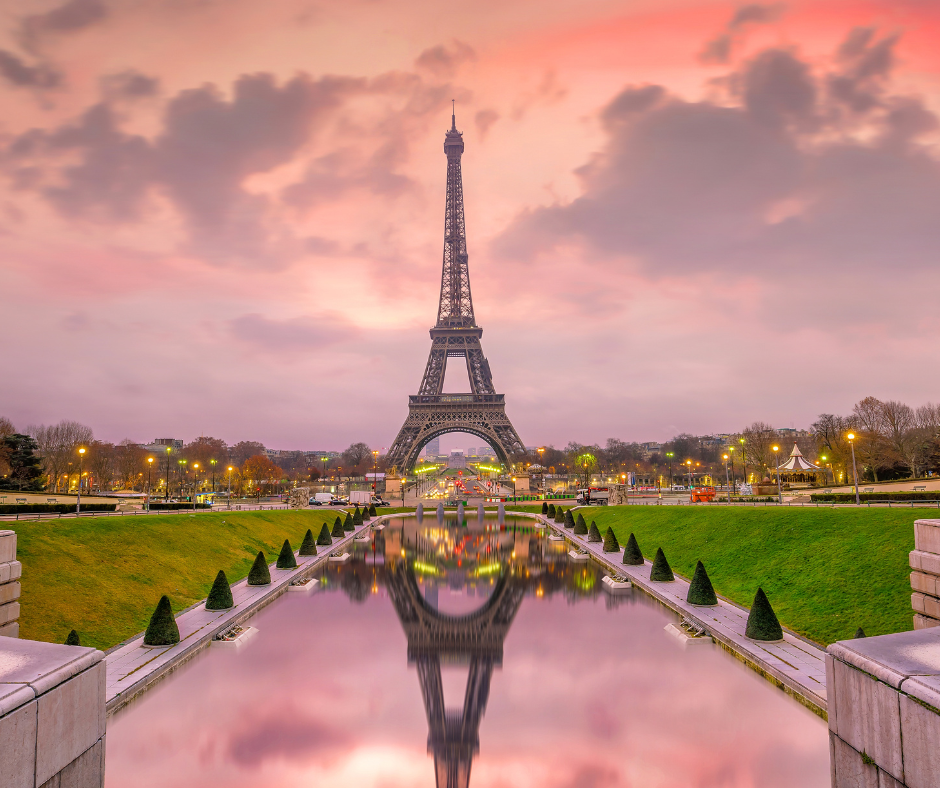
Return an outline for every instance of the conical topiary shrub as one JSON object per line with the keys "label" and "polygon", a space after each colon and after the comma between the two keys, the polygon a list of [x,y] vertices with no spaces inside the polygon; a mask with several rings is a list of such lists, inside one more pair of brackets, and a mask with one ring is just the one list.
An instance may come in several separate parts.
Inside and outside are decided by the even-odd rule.
{"label": "conical topiary shrub", "polygon": [[370,517],[376,517],[377,513],[376,508],[374,504],[370,504],[369,511]]}
{"label": "conical topiary shrub", "polygon": [[577,535],[585,535],[589,532],[585,521],[584,520],[583,516],[579,513],[576,523],[572,532]]}
{"label": "conical topiary shrub", "polygon": [[234,602],[229,582],[223,570],[219,570],[208,596],[205,605],[205,609],[210,610],[226,610],[234,607]]}
{"label": "conical topiary shrub", "polygon": [[76,630],[72,629],[69,633],[65,641],[65,645],[76,646],[81,646],[80,638]]}
{"label": "conical topiary shrub", "polygon": [[314,538],[311,529],[308,529],[302,542],[299,552],[300,556],[309,556],[317,554],[316,540]]}
{"label": "conical topiary shrub", "polygon": [[144,638],[144,645],[151,646],[159,646],[172,645],[180,641],[180,633],[173,614],[170,602],[167,596],[162,595],[148,625]]}
{"label": "conical topiary shrub", "polygon": [[355,530],[355,524],[352,516],[347,510],[346,514],[345,519],[342,524],[343,529],[347,532],[351,532]]}
{"label": "conical topiary shrub", "polygon": [[559,506],[555,509],[554,522],[557,524],[561,524],[565,523],[564,512],[563,507]]}
{"label": "conical topiary shrub", "polygon": [[662,549],[658,547],[651,569],[650,580],[657,582],[672,582],[675,578]]}
{"label": "conical topiary shrub", "polygon": [[[321,546],[328,546],[332,544],[332,538],[328,527],[326,523],[324,523],[318,536],[317,544]],[[342,528],[341,522],[339,527]],[[336,519],[339,523],[339,518]]]}
{"label": "conical topiary shrub", "polygon": [[572,529],[575,527],[575,521],[570,509],[564,512],[564,522],[565,528]]}
{"label": "conical topiary shrub", "polygon": [[293,569],[297,567],[297,563],[291,546],[288,539],[285,539],[278,557],[276,564],[276,568],[281,569]]}
{"label": "conical topiary shrub", "polygon": [[352,522],[354,526],[363,524],[362,513],[357,504],[353,513]]}
{"label": "conical topiary shrub", "polygon": [[263,551],[259,551],[249,573],[247,581],[247,585],[264,585],[272,583],[269,568],[265,557]]}
{"label": "conical topiary shrub", "polygon": [[[854,636],[854,639],[866,638],[867,637],[864,631],[861,627],[859,627],[856,632]],[[78,645],[77,642],[76,645]]]}
{"label": "conical topiary shrub", "polygon": [[345,534],[344,525],[337,516],[332,532],[332,537],[335,538],[340,539],[344,538]]}
{"label": "conical topiary shrub", "polygon": [[553,503],[548,505],[548,509],[547,513],[550,518],[554,519],[556,514],[556,508]]}
{"label": "conical topiary shrub", "polygon": [[718,599],[702,562],[698,560],[694,574],[687,595],[687,602],[693,605],[700,606],[714,606],[718,604]]}
{"label": "conical topiary shrub", "polygon": [[604,535],[603,542],[603,552],[618,552],[620,548],[619,542],[611,527],[608,527]]}
{"label": "conical topiary shrub", "polygon": [[751,639],[761,641],[779,641],[783,639],[783,634],[781,626],[763,590],[759,587],[755,596],[753,604],[748,617],[745,635]]}
{"label": "conical topiary shrub", "polygon": [[644,565],[644,558],[636,539],[634,533],[631,532],[624,550],[623,559],[622,563],[626,565],[633,565],[640,566]]}
{"label": "conical topiary shrub", "polygon": [[598,528],[595,521],[592,520],[591,525],[589,529],[588,536],[588,542],[601,542],[602,538]]}
{"label": "conical topiary shrub", "polygon": [[548,513],[548,505],[546,501],[543,501],[541,509],[541,514],[543,515],[547,515]]}

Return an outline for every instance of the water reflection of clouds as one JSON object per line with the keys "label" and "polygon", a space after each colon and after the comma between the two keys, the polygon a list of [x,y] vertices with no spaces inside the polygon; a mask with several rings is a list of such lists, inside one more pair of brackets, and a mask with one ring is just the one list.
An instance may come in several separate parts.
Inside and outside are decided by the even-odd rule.
{"label": "water reflection of clouds", "polygon": [[[662,632],[667,615],[644,596],[609,611],[602,595],[575,603],[561,593],[543,598],[526,597],[506,638],[503,665],[494,675],[470,782],[474,788],[584,788],[596,785],[611,788],[819,788],[828,785],[828,743],[824,723],[719,650],[683,651]],[[433,763],[427,752],[428,727],[415,668],[406,664],[406,638],[384,589],[353,607],[343,592],[286,596],[253,618],[260,635],[241,652],[210,650],[133,705],[109,726],[107,788],[137,787],[190,788],[224,784],[230,788],[299,785],[403,788],[434,785]]]}

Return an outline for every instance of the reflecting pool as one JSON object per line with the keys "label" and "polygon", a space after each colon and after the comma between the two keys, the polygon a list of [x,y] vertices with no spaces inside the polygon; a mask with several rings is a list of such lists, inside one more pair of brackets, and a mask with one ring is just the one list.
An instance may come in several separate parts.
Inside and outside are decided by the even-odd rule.
{"label": "reflecting pool", "polygon": [[326,786],[525,788],[824,788],[829,785],[827,724],[715,646],[684,648],[663,629],[677,617],[638,590],[614,597],[602,590],[603,571],[594,563],[571,563],[563,542],[552,542],[531,528],[531,520],[442,522],[433,516],[396,519],[355,548],[353,561],[324,568],[315,591],[286,594],[250,619],[258,634],[240,649],[211,647],[110,720],[107,733],[107,788],[162,788]]}

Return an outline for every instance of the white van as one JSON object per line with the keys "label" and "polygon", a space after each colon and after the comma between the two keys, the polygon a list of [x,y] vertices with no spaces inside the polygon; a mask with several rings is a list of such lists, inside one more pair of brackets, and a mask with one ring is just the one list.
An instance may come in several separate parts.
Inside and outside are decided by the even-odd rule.
{"label": "white van", "polygon": [[333,500],[333,496],[331,493],[319,492],[309,499],[309,505],[314,506],[330,505],[331,501]]}

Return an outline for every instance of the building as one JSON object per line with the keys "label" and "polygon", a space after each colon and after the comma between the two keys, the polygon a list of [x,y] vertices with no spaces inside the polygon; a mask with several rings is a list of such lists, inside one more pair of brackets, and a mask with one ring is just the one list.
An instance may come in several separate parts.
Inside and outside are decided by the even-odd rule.
{"label": "building", "polygon": [[461,469],[466,467],[466,458],[464,455],[463,450],[452,450],[448,459],[448,467]]}
{"label": "building", "polygon": [[141,447],[148,451],[156,453],[159,452],[165,452],[169,447],[174,452],[182,450],[184,444],[183,440],[168,438],[159,438],[148,444],[141,444]]}
{"label": "building", "polygon": [[440,438],[436,437],[428,442],[425,447],[425,457],[431,457],[438,456],[440,453]]}

